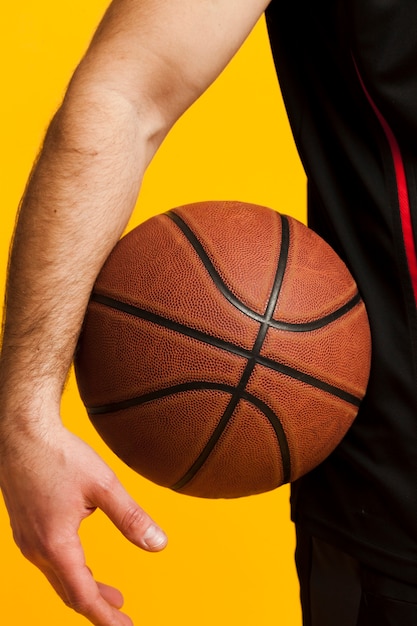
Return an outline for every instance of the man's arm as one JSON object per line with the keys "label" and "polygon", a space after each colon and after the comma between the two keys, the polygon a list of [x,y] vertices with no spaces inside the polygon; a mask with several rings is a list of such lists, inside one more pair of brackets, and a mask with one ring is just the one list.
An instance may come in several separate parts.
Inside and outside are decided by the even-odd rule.
{"label": "man's arm", "polygon": [[24,554],[42,570],[64,601],[99,626],[127,625],[132,622],[118,610],[123,602],[117,590],[95,582],[85,562],[76,530],[83,519],[99,506],[131,541],[145,549],[160,550],[167,542],[162,532],[128,495],[107,466],[85,444],[63,428],[59,415],[60,398],[93,282],[101,266],[127,224],[137,198],[144,171],[171,125],[217,76],[242,43],[268,3],[261,0],[114,0],[96,33],[87,54],[75,72],[63,102],[51,124],[22,201],[11,254],[0,370],[0,481],[16,541]]}

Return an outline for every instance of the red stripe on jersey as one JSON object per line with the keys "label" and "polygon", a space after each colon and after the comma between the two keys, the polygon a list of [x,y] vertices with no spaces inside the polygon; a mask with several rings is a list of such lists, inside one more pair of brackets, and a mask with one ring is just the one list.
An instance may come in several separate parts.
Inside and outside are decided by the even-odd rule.
{"label": "red stripe on jersey", "polygon": [[378,119],[383,129],[389,145],[393,161],[396,179],[399,208],[402,227],[402,231],[408,266],[413,288],[415,300],[417,304],[417,257],[411,217],[410,204],[404,162],[398,142],[390,126],[377,107],[370,95],[362,79],[357,67],[356,66],[357,73],[364,92]]}

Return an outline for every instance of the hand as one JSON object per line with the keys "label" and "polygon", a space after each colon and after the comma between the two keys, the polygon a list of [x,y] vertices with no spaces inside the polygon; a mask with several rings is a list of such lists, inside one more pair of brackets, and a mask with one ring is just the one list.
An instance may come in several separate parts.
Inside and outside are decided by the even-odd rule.
{"label": "hand", "polygon": [[81,522],[97,508],[102,509],[122,533],[134,544],[149,551],[158,551],[166,546],[166,537],[150,518],[131,498],[111,470],[89,446],[59,424],[48,430],[47,434],[29,434],[4,438],[0,460],[0,484],[9,514],[15,540],[24,555],[42,571],[64,602],[98,626],[132,626],[131,619],[119,610],[123,603],[123,597],[117,589],[95,581],[85,561],[84,553],[77,532]]}

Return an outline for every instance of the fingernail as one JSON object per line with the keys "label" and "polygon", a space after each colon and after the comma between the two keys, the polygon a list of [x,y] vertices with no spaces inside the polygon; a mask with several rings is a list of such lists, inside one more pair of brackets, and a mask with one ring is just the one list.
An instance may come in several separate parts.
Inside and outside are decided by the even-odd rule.
{"label": "fingernail", "polygon": [[167,542],[167,537],[159,527],[152,525],[150,525],[143,536],[143,540],[147,547],[151,549],[159,549],[164,547]]}

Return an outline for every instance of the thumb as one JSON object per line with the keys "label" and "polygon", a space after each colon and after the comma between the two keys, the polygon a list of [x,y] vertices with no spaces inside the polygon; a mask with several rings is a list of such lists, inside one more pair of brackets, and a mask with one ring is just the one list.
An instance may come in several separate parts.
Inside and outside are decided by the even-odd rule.
{"label": "thumb", "polygon": [[146,550],[153,551],[158,551],[163,549],[167,543],[167,538],[165,534],[162,530],[152,519],[133,499],[126,491],[123,486],[113,473],[108,483],[104,487],[103,483],[96,494],[94,505],[102,510],[129,541]]}

